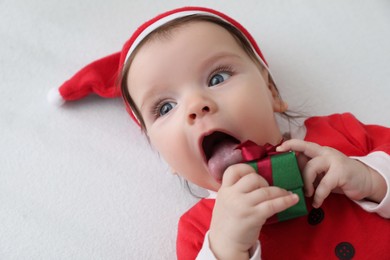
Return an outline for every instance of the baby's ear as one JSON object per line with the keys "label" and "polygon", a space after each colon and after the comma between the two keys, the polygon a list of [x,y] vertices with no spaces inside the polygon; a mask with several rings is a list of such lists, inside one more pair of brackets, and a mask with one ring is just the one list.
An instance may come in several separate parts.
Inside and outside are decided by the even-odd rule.
{"label": "baby's ear", "polygon": [[178,175],[177,171],[171,167],[170,168],[170,173],[173,175]]}
{"label": "baby's ear", "polygon": [[288,104],[283,100],[272,78],[268,72],[268,86],[271,92],[273,99],[273,106],[274,112],[277,112],[282,113],[286,112],[288,108]]}

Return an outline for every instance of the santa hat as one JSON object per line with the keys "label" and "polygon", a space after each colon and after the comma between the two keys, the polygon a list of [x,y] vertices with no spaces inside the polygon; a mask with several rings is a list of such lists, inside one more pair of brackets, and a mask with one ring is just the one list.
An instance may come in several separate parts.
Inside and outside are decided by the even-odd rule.
{"label": "santa hat", "polygon": [[[51,104],[61,105],[68,101],[72,101],[81,99],[93,92],[94,93],[105,98],[113,98],[121,96],[120,85],[117,80],[127,60],[136,48],[144,38],[159,27],[170,21],[186,16],[198,14],[216,17],[230,24],[240,30],[250,43],[260,62],[268,69],[267,64],[255,40],[245,28],[239,23],[230,17],[218,11],[212,9],[201,7],[183,7],[163,13],[148,21],[143,24],[136,30],[128,41],[124,45],[121,51],[95,61],[89,64],[83,68],[58,88],[51,90],[48,94],[48,99]],[[139,121],[126,103],[130,114],[138,125]]]}

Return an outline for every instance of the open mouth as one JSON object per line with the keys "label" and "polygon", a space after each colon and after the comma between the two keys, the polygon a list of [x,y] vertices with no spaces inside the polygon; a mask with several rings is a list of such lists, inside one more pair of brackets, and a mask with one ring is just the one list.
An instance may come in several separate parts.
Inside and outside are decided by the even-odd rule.
{"label": "open mouth", "polygon": [[219,131],[214,131],[214,132],[204,137],[202,141],[202,147],[207,166],[210,174],[217,182],[222,183],[222,179],[225,171],[230,165],[236,164],[242,161],[242,156],[240,150],[236,148],[240,141],[236,138],[226,133]]}
{"label": "open mouth", "polygon": [[202,146],[206,161],[207,163],[213,155],[217,148],[218,147],[224,144],[240,144],[240,141],[234,137],[226,133],[218,131],[216,131],[204,137],[202,141]]}

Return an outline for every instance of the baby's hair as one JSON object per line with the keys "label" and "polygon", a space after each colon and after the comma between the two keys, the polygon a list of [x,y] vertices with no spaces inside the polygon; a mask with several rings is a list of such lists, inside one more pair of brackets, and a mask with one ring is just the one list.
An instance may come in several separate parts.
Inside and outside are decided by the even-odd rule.
{"label": "baby's hair", "polygon": [[[138,108],[134,102],[129,92],[127,84],[127,78],[130,67],[133,60],[135,56],[141,47],[148,42],[155,39],[159,39],[160,37],[165,38],[169,37],[174,29],[191,22],[201,21],[214,23],[222,27],[228,31],[247,54],[255,63],[260,69],[263,66],[258,59],[258,58],[251,45],[247,39],[242,33],[242,32],[235,27],[219,18],[211,16],[199,14],[195,14],[172,20],[163,25],[159,27],[144,38],[131,54],[129,58],[125,64],[119,79],[120,84],[121,88],[121,92],[125,103],[127,103],[139,121],[143,131],[147,132],[146,126],[142,116]],[[279,95],[279,92],[275,85],[276,92],[277,90]],[[269,80],[272,80],[271,76]]]}

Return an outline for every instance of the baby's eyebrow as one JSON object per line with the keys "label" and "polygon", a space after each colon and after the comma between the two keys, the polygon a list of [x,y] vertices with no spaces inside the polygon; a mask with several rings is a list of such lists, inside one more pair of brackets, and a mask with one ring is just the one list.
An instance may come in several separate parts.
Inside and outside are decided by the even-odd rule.
{"label": "baby's eyebrow", "polygon": [[147,102],[148,101],[157,95],[161,90],[160,89],[159,91],[157,86],[151,87],[153,86],[149,87],[148,88],[142,97],[141,102],[139,109],[142,110],[142,109]]}
{"label": "baby's eyebrow", "polygon": [[227,59],[241,59],[241,56],[234,53],[223,51],[225,52],[219,52],[208,57],[202,62],[202,66],[207,67],[208,67],[220,60]]}

